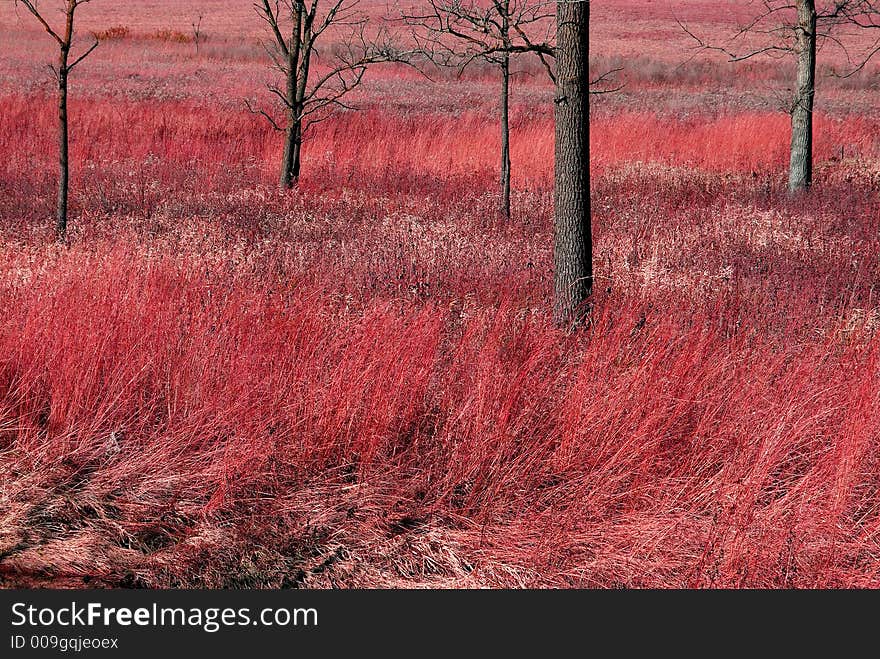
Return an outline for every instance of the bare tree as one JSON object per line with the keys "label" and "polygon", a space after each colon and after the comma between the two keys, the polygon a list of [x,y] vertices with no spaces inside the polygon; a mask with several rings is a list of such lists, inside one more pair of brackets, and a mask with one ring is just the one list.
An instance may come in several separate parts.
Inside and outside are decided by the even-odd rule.
{"label": "bare tree", "polygon": [[476,0],[427,0],[426,7],[403,12],[403,21],[413,28],[413,35],[421,51],[437,64],[456,66],[461,74],[474,60],[480,59],[498,66],[500,74],[500,127],[501,133],[500,176],[500,212],[505,218],[510,219],[510,179],[511,175],[509,115],[510,61],[512,53],[536,53],[552,78],[552,70],[546,57],[553,57],[552,33],[554,13],[552,0],[490,0],[483,2]]}
{"label": "bare tree", "polygon": [[59,54],[57,67],[51,67],[57,81],[59,90],[58,101],[59,131],[58,135],[59,151],[59,173],[56,218],[56,233],[59,240],[66,240],[68,221],[69,173],[68,82],[68,77],[71,71],[91,53],[98,45],[97,39],[78,56],[72,56],[71,52],[75,35],[74,21],[77,8],[91,0],[63,0],[64,28],[58,32],[51,26],[45,10],[38,6],[37,0],[17,0],[40,24],[47,33],[58,44]]}
{"label": "bare tree", "polygon": [[554,291],[553,312],[556,325],[570,327],[578,322],[586,310],[585,304],[591,294],[593,282],[589,158],[589,106],[590,86],[588,65],[589,57],[589,0],[557,0],[555,127],[554,209]]}
{"label": "bare tree", "polygon": [[721,52],[734,62],[746,60],[761,55],[776,57],[794,57],[796,61],[796,85],[789,109],[791,121],[790,161],[788,187],[791,192],[799,192],[812,186],[813,146],[813,113],[816,91],[816,74],[817,52],[826,42],[842,49],[849,64],[849,71],[842,76],[852,75],[866,66],[870,59],[880,51],[880,36],[856,57],[850,53],[846,41],[854,30],[877,30],[880,35],[880,3],[875,0],[836,0],[832,1],[800,0],[760,0],[760,9],[755,17],[737,31],[732,40],[743,39],[748,35],[760,35],[768,39],[765,44],[739,52],[734,45],[724,46],[707,43],[679,21],[679,25],[697,42],[699,48]]}
{"label": "bare tree", "polygon": [[[304,134],[308,127],[325,119],[336,109],[353,109],[343,98],[362,82],[368,66],[377,62],[405,61],[405,55],[394,47],[387,32],[381,29],[370,37],[367,32],[367,18],[357,11],[358,0],[261,0],[253,5],[260,18],[266,22],[273,38],[266,48],[276,69],[284,76],[285,84],[283,89],[271,84],[267,87],[280,103],[285,116],[283,121],[276,121],[268,111],[255,109],[248,103],[249,109],[265,117],[274,129],[285,133],[285,144],[278,184],[284,189],[292,188],[298,181],[301,168],[301,148]],[[326,49],[319,54],[317,47],[323,36],[332,32],[337,39],[332,49]],[[312,64],[319,56],[327,67],[317,75],[313,75]]]}
{"label": "bare tree", "polygon": [[590,81],[588,37],[589,0],[427,0],[428,7],[419,12],[403,12],[404,21],[416,29],[414,36],[421,52],[439,64],[453,64],[463,69],[477,58],[499,65],[501,75],[501,213],[510,217],[509,103],[510,55],[532,53],[539,58],[551,80],[556,84],[555,105],[555,147],[554,290],[553,311],[556,324],[570,327],[580,319],[592,289],[592,251],[589,178],[589,95],[618,92],[623,86],[616,84],[615,76],[621,69],[612,69]]}
{"label": "bare tree", "polygon": [[197,20],[193,20],[191,23],[194,43],[196,48],[196,54],[199,55],[199,47],[205,36],[201,28],[203,19],[203,15],[199,13]]}

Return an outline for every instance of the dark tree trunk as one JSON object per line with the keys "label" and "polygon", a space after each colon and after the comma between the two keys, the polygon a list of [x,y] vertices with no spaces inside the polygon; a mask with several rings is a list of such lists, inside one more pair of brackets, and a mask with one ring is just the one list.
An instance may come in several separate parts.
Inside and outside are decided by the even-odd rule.
{"label": "dark tree trunk", "polygon": [[[510,155],[509,104],[510,62],[510,52],[502,52],[501,57],[501,92],[500,96],[501,132],[501,154],[500,177],[501,196],[500,209],[502,216],[509,221],[511,215],[510,204],[511,170]],[[509,35],[510,24],[509,9],[509,0],[505,0],[500,6],[501,12],[501,36],[506,46],[510,46]]]}
{"label": "dark tree trunk", "polygon": [[68,80],[71,70],[86,58],[98,45],[97,40],[79,56],[70,61],[71,49],[74,37],[74,18],[76,9],[84,0],[65,0],[65,26],[63,31],[57,32],[51,27],[37,7],[37,2],[29,0],[22,0],[22,4],[40,23],[45,30],[55,41],[59,47],[58,67],[56,72],[58,87],[58,125],[59,169],[55,223],[55,229],[58,240],[63,242],[67,240],[69,185],[69,134],[68,111]]}
{"label": "dark tree trunk", "polygon": [[295,127],[294,134],[294,139],[292,165],[292,180],[294,185],[298,182],[300,175],[301,154],[302,138],[302,122],[298,120]]}
{"label": "dark tree trunk", "polygon": [[301,142],[300,131],[300,122],[293,118],[295,110],[289,111],[288,125],[285,131],[285,144],[279,185],[283,189],[289,189],[296,185],[299,177],[300,163],[300,146]]}
{"label": "dark tree trunk", "polygon": [[59,174],[56,215],[56,232],[58,239],[62,241],[66,239],[68,219],[69,173],[69,136],[67,102],[68,92],[68,52],[66,48],[62,48],[60,57],[58,74],[59,92],[59,132],[58,136],[59,150]]}
{"label": "dark tree trunk", "polygon": [[797,36],[798,61],[797,66],[797,90],[791,116],[791,141],[789,179],[789,190],[795,192],[808,189],[812,183],[813,110],[815,93],[817,15],[814,0],[797,0],[798,25]]}
{"label": "dark tree trunk", "polygon": [[589,81],[588,76],[589,24],[589,1],[557,0],[557,85],[555,101],[554,258],[554,320],[558,325],[568,327],[577,322],[585,311],[585,303],[592,291],[592,249],[589,178]]}
{"label": "dark tree trunk", "polygon": [[291,7],[293,23],[287,53],[285,94],[286,112],[285,146],[282,161],[279,184],[282,189],[290,189],[298,182],[300,170],[300,150],[302,134],[301,104],[299,102],[302,84],[299,78],[302,74],[300,58],[308,57],[308,52],[302,52],[303,6],[300,2],[295,2]]}
{"label": "dark tree trunk", "polygon": [[509,81],[510,77],[509,64],[509,53],[503,53],[501,63],[501,157],[500,176],[501,198],[500,208],[502,216],[509,221],[511,214],[510,202],[511,180],[509,116]]}

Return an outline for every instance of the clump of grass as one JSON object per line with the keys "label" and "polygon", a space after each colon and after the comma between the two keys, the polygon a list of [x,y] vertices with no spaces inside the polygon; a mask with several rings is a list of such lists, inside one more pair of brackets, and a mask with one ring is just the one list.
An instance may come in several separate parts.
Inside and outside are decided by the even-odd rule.
{"label": "clump of grass", "polygon": [[91,33],[94,38],[99,41],[105,41],[122,40],[128,38],[131,33],[128,27],[119,25],[106,28],[106,29],[94,31]]}
{"label": "clump of grass", "polygon": [[195,40],[195,35],[168,28],[162,28],[150,34],[149,38],[160,41],[176,43],[193,43]]}

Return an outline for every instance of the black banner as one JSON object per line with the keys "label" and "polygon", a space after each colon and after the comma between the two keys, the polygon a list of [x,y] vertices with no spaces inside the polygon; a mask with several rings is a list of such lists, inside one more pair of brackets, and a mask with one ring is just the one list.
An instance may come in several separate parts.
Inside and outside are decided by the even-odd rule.
{"label": "black banner", "polygon": [[833,631],[835,614],[847,628],[835,640],[837,651],[873,628],[873,610],[852,593],[594,591],[286,591],[0,590],[4,636],[0,648],[0,657],[44,655],[177,656],[218,652],[220,656],[258,654],[341,656],[368,651],[394,656],[429,654],[473,654],[534,653],[544,656],[591,655],[615,656],[643,648],[655,653],[662,648],[677,650],[708,640],[707,654],[739,647],[747,649],[757,642],[766,650],[772,642],[785,649],[806,641],[815,649],[817,634]]}

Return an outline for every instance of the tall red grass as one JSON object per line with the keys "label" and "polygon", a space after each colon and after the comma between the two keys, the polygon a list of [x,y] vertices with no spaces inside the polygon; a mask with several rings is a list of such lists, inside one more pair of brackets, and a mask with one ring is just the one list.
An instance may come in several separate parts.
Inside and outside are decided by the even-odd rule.
{"label": "tall red grass", "polygon": [[[141,176],[146,166],[166,185],[183,164],[191,165],[192,176],[206,188],[218,188],[211,180],[230,171],[250,171],[250,182],[270,183],[279,158],[280,138],[262,119],[240,108],[212,108],[185,102],[87,101],[72,102],[72,156],[76,171],[86,186],[103,176],[116,181]],[[313,127],[305,138],[304,178],[345,180],[353,176],[428,178],[467,177],[484,187],[495,175],[500,147],[499,125],[491,114],[461,111],[452,115],[423,112],[401,116],[377,110],[341,114]],[[600,113],[592,123],[591,159],[596,173],[623,165],[659,163],[719,173],[780,173],[787,166],[789,119],[782,114],[740,112],[721,116],[693,115],[685,117],[649,112]],[[55,118],[51,103],[42,97],[0,97],[0,109],[5,119],[0,128],[0,145],[9,155],[1,167],[7,180],[39,178],[54,170],[52,151],[43,147],[53,134]],[[511,135],[514,184],[521,189],[547,189],[552,180],[552,118],[546,114],[533,115],[514,112]],[[872,161],[880,154],[880,125],[875,118],[857,115],[832,118],[819,114],[816,123],[815,158],[819,164],[844,158]]]}
{"label": "tall red grass", "polygon": [[877,586],[878,523],[877,475],[880,380],[875,316],[825,324],[822,333],[785,348],[746,316],[733,324],[727,305],[696,308],[670,295],[648,311],[639,296],[610,294],[598,304],[588,331],[570,338],[510,300],[478,309],[364,296],[356,305],[299,276],[268,277],[285,265],[273,247],[258,259],[244,249],[235,268],[212,252],[151,250],[122,234],[117,241],[73,247],[3,289],[0,425],[2,432],[4,578],[90,579],[107,585],[345,585],[670,586]]}

